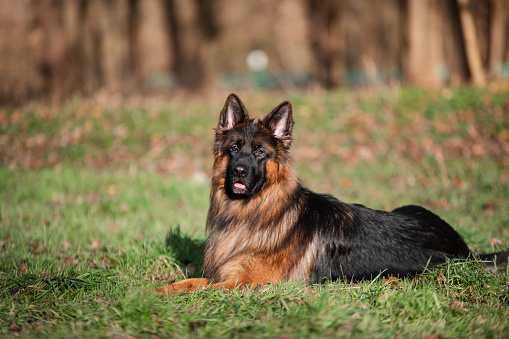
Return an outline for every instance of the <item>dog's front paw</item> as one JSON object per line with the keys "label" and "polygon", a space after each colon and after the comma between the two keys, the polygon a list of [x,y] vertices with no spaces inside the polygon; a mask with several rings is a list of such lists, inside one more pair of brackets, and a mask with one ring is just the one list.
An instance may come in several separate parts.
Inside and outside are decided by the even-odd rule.
{"label": "dog's front paw", "polygon": [[167,296],[173,295],[179,293],[189,293],[207,288],[208,288],[209,279],[205,278],[192,278],[176,282],[158,289],[154,289],[153,293],[162,296],[168,295]]}
{"label": "dog's front paw", "polygon": [[175,294],[179,291],[172,286],[174,284],[170,284],[172,285],[169,285],[159,288],[153,290],[152,293],[160,296],[161,297],[174,295]]}

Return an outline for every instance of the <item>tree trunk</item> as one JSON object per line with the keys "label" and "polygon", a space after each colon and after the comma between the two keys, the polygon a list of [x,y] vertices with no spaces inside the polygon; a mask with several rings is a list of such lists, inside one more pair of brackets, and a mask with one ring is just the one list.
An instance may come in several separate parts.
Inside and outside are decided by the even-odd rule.
{"label": "tree trunk", "polygon": [[465,44],[467,58],[473,84],[480,87],[486,83],[484,71],[482,64],[480,52],[473,17],[469,7],[468,0],[457,0],[460,10],[460,16]]}
{"label": "tree trunk", "polygon": [[33,6],[35,26],[43,33],[43,39],[41,55],[42,55],[40,67],[47,93],[52,95],[53,99],[59,100],[70,93],[65,93],[68,89],[68,81],[71,78],[67,52],[68,52],[66,41],[62,25],[63,19],[63,8],[65,4],[54,3],[47,0],[35,1]]}
{"label": "tree trunk", "polygon": [[430,0],[408,0],[408,53],[406,67],[406,79],[408,83],[424,87],[435,88],[442,85],[442,80],[439,75],[439,70],[438,66],[443,62],[441,29],[442,25],[441,19],[435,2]]}
{"label": "tree trunk", "polygon": [[172,57],[172,70],[176,79],[177,85],[187,90],[193,91],[197,91],[204,85],[205,75],[205,69],[203,61],[201,59],[200,47],[202,40],[200,30],[194,31],[194,36],[188,40],[184,34],[183,24],[180,19],[179,10],[176,0],[164,0],[165,11],[168,27],[168,35],[170,42],[170,54]]}
{"label": "tree trunk", "polygon": [[138,90],[142,87],[142,78],[141,73],[140,46],[138,37],[141,17],[141,5],[140,0],[129,0],[128,5],[129,5],[128,24],[128,58],[126,74],[129,74],[129,81],[126,89],[130,92]]}
{"label": "tree trunk", "polygon": [[490,0],[490,14],[489,59],[488,64],[490,75],[495,77],[497,74],[497,66],[503,62],[504,58],[504,47],[506,36],[506,32],[507,4],[507,0]]}
{"label": "tree trunk", "polygon": [[333,33],[337,29],[339,8],[337,0],[307,0],[308,28],[311,51],[313,62],[313,71],[315,80],[327,89],[337,87],[339,83],[339,71],[337,63],[338,55],[338,48],[339,40],[334,38]]}

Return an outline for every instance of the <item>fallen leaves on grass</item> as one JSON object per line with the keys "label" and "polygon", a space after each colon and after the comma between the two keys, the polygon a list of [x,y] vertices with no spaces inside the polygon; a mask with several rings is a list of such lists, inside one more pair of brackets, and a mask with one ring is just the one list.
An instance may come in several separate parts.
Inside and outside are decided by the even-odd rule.
{"label": "fallen leaves on grass", "polygon": [[456,308],[465,309],[466,307],[466,303],[458,301],[452,301],[450,305],[450,308],[453,309],[458,309]]}
{"label": "fallen leaves on grass", "polygon": [[490,237],[490,244],[491,246],[500,245],[502,244],[502,241],[500,239],[492,237],[491,239]]}
{"label": "fallen leaves on grass", "polygon": [[399,279],[395,277],[391,276],[383,280],[382,283],[387,286],[391,289],[393,289],[399,287],[400,287],[400,279]]}
{"label": "fallen leaves on grass", "polygon": [[101,246],[101,242],[99,238],[95,238],[90,241],[90,248],[95,249],[99,249]]}
{"label": "fallen leaves on grass", "polygon": [[119,227],[116,225],[111,224],[111,226],[110,224],[107,228],[108,232],[113,233],[118,233]]}
{"label": "fallen leaves on grass", "polygon": [[14,332],[18,333],[22,331],[22,328],[19,326],[14,322],[9,326],[9,330],[10,332]]}
{"label": "fallen leaves on grass", "polygon": [[[131,114],[126,114],[126,108],[107,109],[106,102],[99,103],[93,100],[85,100],[79,105],[60,108],[28,105],[9,112],[3,111],[0,120],[0,163],[14,168],[29,168],[54,167],[56,171],[65,160],[91,167],[104,168],[108,166],[136,164],[144,169],[190,177],[209,170],[212,135],[195,134],[174,129],[167,132],[157,129],[157,123],[161,117],[161,111],[141,107],[129,108],[134,112],[148,110],[149,114],[136,115],[141,127],[150,124],[150,128],[132,128]],[[398,102],[391,104],[381,104],[378,112],[362,110],[362,100],[353,95],[345,100],[352,103],[348,114],[338,114],[325,121],[326,112],[335,110],[326,103],[315,106],[313,117],[306,114],[308,106],[295,107],[297,113],[301,110],[301,124],[309,123],[310,119],[319,120],[324,133],[301,128],[298,138],[307,141],[296,144],[292,152],[298,163],[308,163],[319,171],[326,159],[335,157],[348,162],[369,161],[396,155],[409,158],[419,162],[443,153],[445,157],[456,156],[477,159],[489,155],[507,165],[509,161],[509,140],[508,115],[503,112],[509,105],[509,99],[500,105],[500,100],[482,100],[467,108],[443,108],[439,96],[414,112]],[[170,114],[177,115],[181,113],[187,117],[202,116],[201,105],[176,103]],[[459,94],[448,89],[445,98],[454,97]],[[113,186],[108,194],[116,194]],[[493,96],[505,93],[486,93]]]}
{"label": "fallen leaves on grass", "polygon": [[91,267],[94,268],[103,269],[107,269],[112,267],[115,265],[115,261],[109,257],[105,255],[103,255],[98,259],[100,260],[93,259],[91,262]]}
{"label": "fallen leaves on grass", "polygon": [[189,325],[190,330],[195,330],[206,325],[207,323],[207,321],[203,320],[198,320],[196,321],[192,321],[188,322],[188,327]]}

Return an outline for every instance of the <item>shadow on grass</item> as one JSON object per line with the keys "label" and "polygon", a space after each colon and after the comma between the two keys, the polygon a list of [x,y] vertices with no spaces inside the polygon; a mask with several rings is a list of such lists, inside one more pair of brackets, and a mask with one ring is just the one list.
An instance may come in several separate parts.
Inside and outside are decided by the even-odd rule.
{"label": "shadow on grass", "polygon": [[166,244],[172,251],[175,256],[175,259],[178,265],[185,269],[190,277],[198,277],[202,276],[202,268],[204,259],[205,239],[200,239],[192,238],[188,235],[181,232],[180,227],[175,228],[170,230],[166,238]]}

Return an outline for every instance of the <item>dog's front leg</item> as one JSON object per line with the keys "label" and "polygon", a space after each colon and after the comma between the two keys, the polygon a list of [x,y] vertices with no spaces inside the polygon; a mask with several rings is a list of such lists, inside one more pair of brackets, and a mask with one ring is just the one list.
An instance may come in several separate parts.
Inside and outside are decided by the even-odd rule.
{"label": "dog's front leg", "polygon": [[172,295],[178,293],[188,293],[193,292],[197,290],[204,289],[208,288],[209,284],[209,278],[192,278],[190,279],[182,280],[166,286],[154,290],[153,292],[162,296],[167,295]]}
{"label": "dog's front leg", "polygon": [[255,288],[260,285],[264,285],[268,282],[262,281],[254,281],[248,280],[232,279],[222,282],[211,284],[209,284],[209,279],[205,278],[193,278],[180,281],[154,290],[153,292],[161,296],[168,295],[173,295],[179,293],[190,293],[199,290],[211,289],[240,290],[244,288]]}
{"label": "dog's front leg", "polygon": [[213,284],[207,286],[207,289],[220,289],[233,290],[235,289],[240,290],[245,287],[248,288],[254,288],[262,283],[253,282],[249,281],[241,281],[238,279],[233,279]]}

